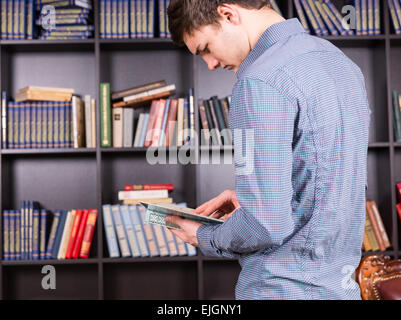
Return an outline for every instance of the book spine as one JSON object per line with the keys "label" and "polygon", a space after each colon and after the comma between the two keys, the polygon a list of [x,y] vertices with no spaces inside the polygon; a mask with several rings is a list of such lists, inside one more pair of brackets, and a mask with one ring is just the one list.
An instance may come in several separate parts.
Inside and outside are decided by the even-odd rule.
{"label": "book spine", "polygon": [[118,11],[117,4],[117,0],[111,0],[111,38],[113,39],[117,39],[118,26],[117,17],[118,14],[117,9]]}
{"label": "book spine", "polygon": [[79,209],[75,211],[76,212],[72,228],[71,233],[68,244],[65,258],[68,259],[72,259],[72,255],[74,246],[77,238],[78,231],[83,214],[83,210]]}
{"label": "book spine", "polygon": [[84,98],[84,109],[85,117],[84,115],[85,127],[85,136],[86,142],[85,144],[87,148],[90,148],[92,144],[92,137],[90,133],[91,126],[91,122],[94,120],[91,117],[91,96],[89,95],[85,95]]}
{"label": "book spine", "polygon": [[21,110],[21,106],[19,103],[15,102],[14,101],[13,106],[15,111],[14,116],[14,148],[21,148],[20,137],[20,128]]}
{"label": "book spine", "polygon": [[129,208],[131,221],[135,232],[137,237],[139,249],[142,257],[148,257],[149,255],[149,248],[146,241],[140,217],[139,208],[137,205],[130,205]]}
{"label": "book spine", "polygon": [[168,190],[142,190],[138,191],[119,191],[118,194],[118,198],[119,200],[138,199],[145,198],[149,199],[154,198],[167,198],[168,196]]}
{"label": "book spine", "polygon": [[166,131],[165,129],[166,134],[165,141],[165,146],[170,146],[172,142],[173,133],[177,112],[177,108],[178,100],[176,99],[171,99],[170,102],[170,106],[167,118]]}
{"label": "book spine", "polygon": [[143,122],[145,115],[145,113],[141,113],[139,116],[137,124],[137,126],[134,141],[133,147],[139,147],[139,142],[142,130]]}
{"label": "book spine", "polygon": [[314,31],[317,36],[323,35],[320,28],[311,10],[307,1],[308,0],[300,0],[303,7],[308,17]]}
{"label": "book spine", "polygon": [[107,39],[111,39],[112,37],[112,32],[111,27],[112,29],[111,22],[111,1],[113,0],[105,0],[105,38]]}
{"label": "book spine", "polygon": [[130,23],[129,19],[130,15],[130,10],[129,6],[130,0],[123,0],[123,39],[129,39],[130,37]]}
{"label": "book spine", "polygon": [[400,1],[398,0],[393,0],[394,6],[394,10],[395,10],[398,22],[398,24],[401,28],[401,8]]}
{"label": "book spine", "polygon": [[122,218],[127,237],[129,246],[130,246],[131,252],[133,257],[139,257],[141,254],[139,250],[138,242],[136,236],[136,234],[134,230],[133,225],[131,222],[129,209],[128,205],[121,205],[120,207],[120,211]]}
{"label": "book spine", "polygon": [[174,190],[174,184],[133,184],[135,185],[130,184],[126,184],[124,187],[124,190],[127,191],[132,191],[151,190],[167,190],[171,191]]}
{"label": "book spine", "polygon": [[139,206],[139,211],[138,209],[140,219],[141,219],[142,228],[146,239],[149,250],[149,252],[151,257],[159,255],[159,251],[151,224],[146,224],[145,221],[145,216],[146,214],[145,209],[143,206]]}
{"label": "book spine", "polygon": [[361,12],[361,5],[360,0],[354,0],[355,13],[356,17],[356,34],[358,35],[362,35],[362,29]]}
{"label": "book spine", "polygon": [[26,0],[20,0],[19,7],[19,39],[25,39],[26,35],[26,23],[25,18],[26,14],[25,12],[26,4]]}
{"label": "book spine", "polygon": [[374,35],[374,15],[373,0],[368,0],[367,7],[368,21],[367,19],[368,29],[368,35]]}
{"label": "book spine", "polygon": [[163,230],[165,228],[159,225],[152,225],[153,230],[154,232],[154,236],[156,240],[157,245],[159,250],[159,255],[162,256],[168,256],[170,255],[169,250],[165,236]]}
{"label": "book spine", "polygon": [[373,229],[372,224],[370,220],[368,213],[366,216],[366,221],[365,228],[368,239],[371,245],[373,251],[379,251],[380,249],[379,245],[374,232]]}
{"label": "book spine", "polygon": [[120,255],[116,237],[114,225],[112,217],[111,206],[109,205],[104,205],[102,206],[103,216],[103,222],[105,230],[106,238],[108,247],[109,257],[112,258],[119,257]]}
{"label": "book spine", "polygon": [[84,258],[85,259],[89,257],[91,245],[92,243],[94,233],[98,214],[98,210],[94,209],[90,209],[84,233],[81,247],[79,255],[80,258]]}
{"label": "book spine", "polygon": [[89,209],[84,209],[82,215],[82,217],[80,221],[76,238],[72,251],[72,257],[73,259],[77,259],[81,250],[81,247],[83,243],[83,241],[85,230],[87,226],[89,214],[92,209],[88,210]]}
{"label": "book spine", "polygon": [[369,217],[369,219],[373,228],[374,233],[379,246],[379,249],[382,251],[386,250],[385,249],[384,243],[379,230],[378,225],[375,214],[374,214],[372,206],[372,202],[368,200],[366,204],[367,208],[366,207]]}
{"label": "book spine", "polygon": [[130,38],[135,38],[137,37],[136,28],[136,23],[137,25],[136,18],[136,0],[129,0],[130,2],[130,6],[129,10],[130,14]]}
{"label": "book spine", "polygon": [[160,99],[159,101],[159,105],[155,118],[155,123],[153,129],[153,134],[151,146],[157,146],[159,145],[159,141],[161,134],[161,130],[164,112],[166,105],[166,100],[164,99]]}
{"label": "book spine", "polygon": [[74,210],[73,210],[68,211],[68,212],[66,221],[59,249],[57,259],[65,259],[66,255],[67,248],[71,233],[71,231],[74,219],[75,219],[75,215],[76,211]]}
{"label": "book spine", "polygon": [[0,2],[1,8],[1,38],[2,40],[6,40],[7,38],[7,0],[1,0],[1,4]]}
{"label": "book spine", "polygon": [[51,258],[56,259],[57,259],[57,255],[59,250],[61,239],[64,229],[67,216],[67,211],[61,210],[59,210],[60,214],[60,219],[59,223],[55,237],[54,243],[51,254]]}
{"label": "book spine", "polygon": [[138,144],[139,147],[144,147],[145,138],[146,134],[147,126],[148,128],[149,118],[149,113],[146,113],[144,116],[143,120],[143,124],[141,128],[139,141]]}
{"label": "book spine", "polygon": [[2,140],[2,149],[6,149],[7,147],[7,143],[8,139],[7,134],[7,95],[5,91],[2,91],[1,102],[1,120]]}
{"label": "book spine", "polygon": [[401,141],[401,113],[398,104],[398,93],[395,91],[393,91],[393,114],[394,122],[393,120],[394,133],[394,137],[397,142],[400,141]]}
{"label": "book spine", "polygon": [[123,39],[123,0],[116,0],[117,2],[117,39]]}
{"label": "book spine", "polygon": [[8,37],[7,35],[8,40],[14,40],[13,31],[13,0],[7,0],[7,31]]}
{"label": "book spine", "polygon": [[147,21],[147,0],[140,0],[141,2],[141,22],[142,34],[142,38],[148,38]]}
{"label": "book spine", "polygon": [[32,258],[34,260],[39,260],[39,229],[40,211],[37,209],[36,208],[33,212],[33,239]]}
{"label": "book spine", "polygon": [[174,234],[168,230],[164,230],[163,228],[163,231],[165,234],[167,244],[169,251],[170,256],[176,256],[178,255],[178,251],[177,244],[174,237]]}
{"label": "book spine", "polygon": [[380,239],[382,239],[383,243],[383,251],[389,247],[391,246],[389,239],[385,230],[385,228],[381,217],[376,203],[375,201],[372,201],[371,204],[372,211],[374,216],[374,220],[377,222],[377,226],[379,234]]}
{"label": "book spine", "polygon": [[54,244],[56,234],[60,219],[60,214],[62,214],[58,211],[55,211],[53,215],[53,219],[51,228],[48,242],[47,244],[46,253],[45,255],[46,259],[51,259],[52,255],[52,251],[54,246]]}
{"label": "book spine", "polygon": [[113,147],[117,148],[121,148],[123,145],[123,108],[113,108],[112,111],[112,125],[113,135],[112,133],[113,139]]}
{"label": "book spine", "polygon": [[318,25],[320,30],[321,30],[323,36],[327,36],[328,35],[328,31],[324,24],[318,11],[316,8],[314,3],[313,0],[308,0],[308,3],[313,16],[314,16]]}
{"label": "book spine", "polygon": [[142,4],[142,0],[135,0],[135,9],[136,19],[135,17],[136,23],[136,38],[140,39],[143,38],[142,22],[141,9]]}
{"label": "book spine", "polygon": [[107,1],[103,0],[100,0],[100,26],[99,35],[101,39],[105,39],[105,3]]}
{"label": "book spine", "polygon": [[19,40],[19,35],[20,37],[19,30],[19,6],[20,0],[14,0],[13,3],[13,15],[12,13],[13,21],[13,39],[15,40]]}
{"label": "book spine", "polygon": [[155,28],[155,1],[153,0],[148,0],[148,23],[148,38],[154,38]]}
{"label": "book spine", "polygon": [[26,116],[25,109],[26,109],[25,104],[24,102],[20,102],[19,104],[18,102],[19,116],[18,128],[19,132],[19,148],[23,149],[26,148],[25,139],[25,114]]}
{"label": "book spine", "polygon": [[348,34],[342,24],[342,19],[340,19],[333,13],[331,9],[333,7],[329,7],[328,3],[327,2],[325,3],[321,3],[322,6],[324,10],[329,17],[332,22],[336,27],[340,35],[346,35]]}
{"label": "book spine", "polygon": [[9,217],[9,259],[12,260],[16,260],[15,245],[15,221],[16,211],[14,210],[10,210]]}
{"label": "book spine", "polygon": [[112,147],[112,142],[111,137],[112,139],[111,128],[111,118],[110,85],[109,83],[100,83],[100,91],[101,97],[100,95],[101,119],[101,147]]}
{"label": "book spine", "polygon": [[336,36],[339,34],[336,28],[323,8],[320,2],[315,0],[314,3],[316,8],[322,19],[327,26],[331,34],[332,35]]}
{"label": "book spine", "polygon": [[133,124],[134,116],[134,110],[130,108],[124,108],[122,112],[123,112],[123,120],[124,118],[123,125],[123,135],[122,133],[123,139],[123,147],[132,147],[133,145],[133,134],[134,128]]}
{"label": "book spine", "polygon": [[15,260],[21,260],[21,245],[20,238],[21,220],[21,214],[20,210],[15,210],[16,215],[15,216]]}
{"label": "book spine", "polygon": [[165,17],[165,26],[166,34],[166,38],[171,39],[171,35],[168,25],[169,27],[168,20],[167,9],[169,5],[170,1],[171,0],[164,0],[165,4],[165,9],[164,13]]}
{"label": "book spine", "polygon": [[380,8],[380,0],[374,0],[374,34],[376,35],[380,35],[381,33],[381,25]]}
{"label": "book spine", "polygon": [[6,147],[9,149],[13,149],[14,147],[14,108],[12,107],[12,103],[6,100],[5,102],[6,106],[7,118],[7,143]]}
{"label": "book spine", "polygon": [[310,34],[310,29],[309,29],[307,21],[301,6],[300,0],[294,0],[294,4],[297,12],[298,17],[302,25],[306,32],[306,33]]}
{"label": "book spine", "polygon": [[163,0],[158,0],[159,16],[159,37],[162,38],[166,38],[166,32],[165,13],[165,1]]}
{"label": "book spine", "polygon": [[9,231],[10,225],[9,221],[10,219],[10,215],[9,210],[4,210],[3,213],[3,259],[6,260],[10,260],[9,253]]}
{"label": "book spine", "polygon": [[112,216],[113,220],[121,251],[122,258],[123,257],[127,257],[131,256],[131,254],[128,243],[124,227],[120,213],[119,205],[113,205],[111,206]]}
{"label": "book spine", "polygon": [[160,133],[160,137],[158,142],[158,146],[163,146],[165,141],[166,133],[165,134],[167,120],[170,106],[171,99],[166,99],[165,109],[164,110],[162,122]]}

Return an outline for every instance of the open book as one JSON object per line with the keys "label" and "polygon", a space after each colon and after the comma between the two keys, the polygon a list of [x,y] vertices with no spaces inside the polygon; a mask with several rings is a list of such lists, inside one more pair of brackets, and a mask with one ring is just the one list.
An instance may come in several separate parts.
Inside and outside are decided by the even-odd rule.
{"label": "open book", "polygon": [[173,215],[199,222],[205,224],[220,224],[225,221],[222,220],[193,213],[192,212],[193,209],[187,207],[181,206],[174,204],[162,203],[158,204],[148,203],[140,201],[141,204],[147,208],[145,222],[159,225],[174,229],[181,230],[181,229],[178,225],[171,223],[166,223],[164,218],[168,215]]}

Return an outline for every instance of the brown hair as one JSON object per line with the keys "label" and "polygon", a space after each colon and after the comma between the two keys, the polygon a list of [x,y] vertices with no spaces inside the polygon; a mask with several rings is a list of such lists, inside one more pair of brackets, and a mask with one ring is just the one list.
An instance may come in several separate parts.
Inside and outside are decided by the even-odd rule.
{"label": "brown hair", "polygon": [[205,25],[218,25],[219,15],[217,11],[218,6],[225,4],[236,4],[247,9],[256,9],[258,10],[267,7],[271,8],[269,0],[171,0],[167,10],[168,20],[168,26],[173,42],[181,46],[184,46],[184,34],[190,35],[194,31]]}

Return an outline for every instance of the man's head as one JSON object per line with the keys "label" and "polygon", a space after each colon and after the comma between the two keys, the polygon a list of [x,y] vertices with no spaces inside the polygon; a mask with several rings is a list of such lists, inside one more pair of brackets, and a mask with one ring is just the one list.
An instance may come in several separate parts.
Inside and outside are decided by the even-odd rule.
{"label": "man's head", "polygon": [[209,69],[214,70],[220,67],[237,71],[241,63],[247,57],[257,40],[271,22],[277,22],[283,18],[274,12],[271,8],[268,0],[171,0],[167,11],[168,15],[169,28],[174,42],[180,45],[186,45],[193,54],[200,55],[208,65]]}

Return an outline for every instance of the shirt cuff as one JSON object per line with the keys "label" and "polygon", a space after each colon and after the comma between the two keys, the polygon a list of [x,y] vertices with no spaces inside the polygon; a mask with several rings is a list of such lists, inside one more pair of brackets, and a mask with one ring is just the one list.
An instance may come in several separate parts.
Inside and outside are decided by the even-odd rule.
{"label": "shirt cuff", "polygon": [[198,228],[197,233],[197,238],[200,251],[201,250],[202,254],[208,257],[222,257],[222,251],[219,249],[214,247],[212,240],[213,238],[213,234],[214,230],[219,226],[206,225],[202,225]]}

